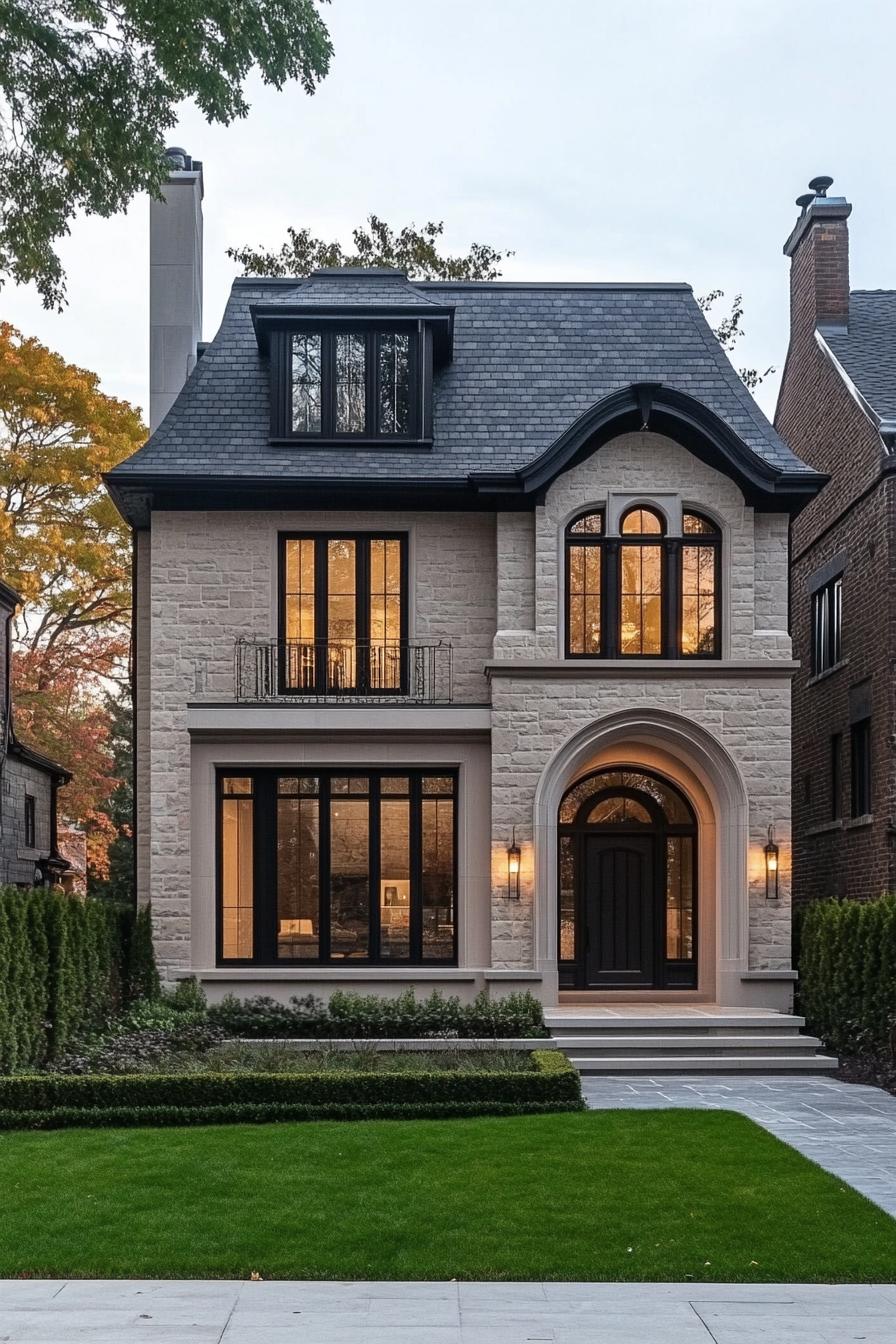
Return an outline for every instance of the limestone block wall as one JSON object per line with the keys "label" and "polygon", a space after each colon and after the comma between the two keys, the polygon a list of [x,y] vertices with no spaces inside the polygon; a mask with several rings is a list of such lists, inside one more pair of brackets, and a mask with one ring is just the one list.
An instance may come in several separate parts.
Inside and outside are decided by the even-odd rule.
{"label": "limestone block wall", "polygon": [[492,650],[496,626],[495,519],[489,514],[297,512],[251,511],[239,513],[211,512],[154,512],[150,545],[148,602],[152,628],[141,636],[150,653],[143,703],[149,705],[148,723],[138,722],[138,777],[148,758],[149,846],[141,899],[152,898],[158,956],[167,969],[189,965],[191,824],[189,743],[185,709],[190,701],[231,701],[234,697],[234,642],[240,636],[274,639],[277,634],[278,533],[305,530],[394,530],[409,532],[409,634],[420,641],[448,641],[454,648],[454,703],[483,703],[489,696],[484,666]]}
{"label": "limestone block wall", "polygon": [[[653,677],[595,681],[494,676],[493,680],[492,736],[493,882],[492,913],[493,965],[507,968],[534,965],[535,917],[533,826],[536,788],[553,755],[576,734],[603,719],[621,713],[644,719],[657,712],[679,716],[684,733],[692,723],[706,730],[730,755],[745,787],[748,803],[748,852],[745,856],[746,890],[735,894],[749,902],[748,968],[771,971],[790,967],[790,685],[787,676],[754,683],[745,677],[714,680],[666,680],[660,672]],[[781,851],[780,898],[766,901],[763,851],[769,823],[774,824]],[[507,900],[506,849],[513,826],[523,850],[520,902]],[[633,747],[631,764],[641,760],[641,745]],[[537,900],[554,900],[554,893],[538,892]],[[721,870],[717,876],[725,883],[736,879]],[[721,828],[730,821],[722,815],[716,821]],[[716,891],[717,902],[727,893]]]}

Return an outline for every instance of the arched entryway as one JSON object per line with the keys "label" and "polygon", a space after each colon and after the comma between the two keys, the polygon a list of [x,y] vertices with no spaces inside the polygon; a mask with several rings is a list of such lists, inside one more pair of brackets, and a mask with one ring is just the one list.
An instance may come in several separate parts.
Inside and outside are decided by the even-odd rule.
{"label": "arched entryway", "polygon": [[613,766],[593,771],[575,782],[563,795],[558,811],[558,955],[560,988],[605,990],[694,989],[697,984],[697,820],[688,800],[671,781],[651,770],[635,766]]}

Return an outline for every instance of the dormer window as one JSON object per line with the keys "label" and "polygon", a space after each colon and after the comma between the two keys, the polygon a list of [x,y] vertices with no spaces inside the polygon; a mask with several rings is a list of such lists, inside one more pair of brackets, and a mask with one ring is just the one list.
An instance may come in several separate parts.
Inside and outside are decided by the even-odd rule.
{"label": "dormer window", "polygon": [[309,330],[291,332],[287,351],[290,367],[287,385],[291,392],[289,435],[296,438],[381,440],[417,438],[420,406],[420,342],[417,330],[355,330],[351,331]]}

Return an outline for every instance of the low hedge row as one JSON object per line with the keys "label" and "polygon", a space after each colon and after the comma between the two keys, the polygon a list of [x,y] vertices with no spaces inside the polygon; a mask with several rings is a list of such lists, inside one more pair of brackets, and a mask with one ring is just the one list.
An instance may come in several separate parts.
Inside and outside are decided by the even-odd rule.
{"label": "low hedge row", "polygon": [[422,1038],[442,1035],[465,1038],[543,1038],[549,1035],[544,1023],[542,1005],[529,992],[517,992],[493,999],[484,990],[470,1003],[462,1003],[458,996],[446,997],[437,990],[420,1000],[411,988],[393,998],[342,991],[332,994],[327,1004],[312,995],[292,997],[288,1004],[263,995],[241,1000],[231,994],[207,1009],[210,1022],[230,1037],[257,1039],[314,1039],[337,1038],[372,1039]]}
{"label": "low hedge row", "polygon": [[336,1120],[475,1118],[483,1116],[515,1116],[580,1111],[584,1104],[580,1098],[575,1100],[535,1101],[465,1101],[398,1103],[251,1104],[241,1103],[213,1106],[185,1107],[170,1106],[87,1108],[65,1107],[31,1111],[0,1110],[0,1130],[126,1127],[177,1127],[218,1124],[250,1124]]}
{"label": "low hedge row", "polygon": [[0,1079],[0,1129],[69,1125],[168,1124],[271,1119],[362,1118],[427,1114],[498,1114],[508,1107],[516,1114],[527,1110],[581,1109],[580,1077],[563,1055],[555,1051],[535,1051],[531,1071],[350,1073],[153,1075],[64,1075],[20,1076]]}

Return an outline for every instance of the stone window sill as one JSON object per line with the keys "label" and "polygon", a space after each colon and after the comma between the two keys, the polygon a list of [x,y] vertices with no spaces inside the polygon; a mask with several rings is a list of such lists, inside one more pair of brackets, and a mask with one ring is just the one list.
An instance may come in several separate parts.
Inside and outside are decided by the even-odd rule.
{"label": "stone window sill", "polygon": [[873,824],[874,818],[873,814],[864,814],[864,815],[844,821],[844,829],[857,829],[869,826]]}
{"label": "stone window sill", "polygon": [[848,657],[843,658],[832,666],[810,677],[807,682],[807,687],[811,687],[824,680],[832,676],[843,668],[848,666],[850,661]]}
{"label": "stone window sill", "polygon": [[808,829],[806,833],[808,837],[813,837],[822,835],[836,831],[842,831],[844,824],[842,817]]}

